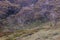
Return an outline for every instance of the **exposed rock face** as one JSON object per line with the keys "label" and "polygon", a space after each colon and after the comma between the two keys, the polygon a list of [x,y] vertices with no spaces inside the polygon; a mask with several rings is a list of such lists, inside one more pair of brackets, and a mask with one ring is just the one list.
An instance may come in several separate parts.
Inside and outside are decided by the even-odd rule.
{"label": "exposed rock face", "polygon": [[[11,25],[9,26],[16,24],[14,25],[23,24],[28,24],[32,22],[37,20],[38,22],[38,20],[43,21],[53,21],[51,20],[56,21],[56,19],[60,19],[59,15],[60,17],[60,9],[59,11],[60,5],[58,4],[60,4],[59,0],[0,0],[0,19],[1,21],[0,21],[0,24],[7,25],[3,22],[5,21],[6,21],[7,21],[8,25]],[[2,22],[1,23],[2,20],[5,20]],[[57,5],[57,6],[56,7],[56,5]],[[52,14],[53,14],[53,15],[52,16]],[[56,16],[56,14],[57,14],[57,15]]]}

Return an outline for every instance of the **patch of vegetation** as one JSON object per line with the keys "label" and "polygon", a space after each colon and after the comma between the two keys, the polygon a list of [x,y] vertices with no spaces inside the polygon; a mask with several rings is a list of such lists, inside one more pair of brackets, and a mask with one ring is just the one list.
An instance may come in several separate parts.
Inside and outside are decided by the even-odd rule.
{"label": "patch of vegetation", "polygon": [[14,40],[14,38],[10,37],[9,37],[5,40]]}

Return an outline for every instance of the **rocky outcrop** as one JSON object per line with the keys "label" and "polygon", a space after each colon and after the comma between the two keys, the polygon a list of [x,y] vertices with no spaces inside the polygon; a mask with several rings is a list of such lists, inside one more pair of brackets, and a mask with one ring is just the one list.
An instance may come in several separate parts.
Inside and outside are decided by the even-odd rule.
{"label": "rocky outcrop", "polygon": [[[7,25],[8,24],[8,26],[13,27],[13,26],[17,25],[18,27],[20,27],[20,24],[29,24],[33,22],[40,20],[40,21],[46,22],[46,21],[52,21],[53,20],[53,21],[56,21],[56,19],[60,19],[59,15],[60,16],[60,12],[59,11],[60,11],[59,9],[60,8],[60,5],[59,4],[60,4],[59,2],[59,0],[54,1],[54,0],[46,0],[46,1],[45,0],[2,0],[0,1],[0,25],[4,24],[3,25]],[[56,15],[57,13],[58,15]],[[4,20],[3,22],[2,20]],[[57,6],[56,6],[57,5]],[[53,14],[53,15],[52,15]],[[6,21],[6,22],[5,22]],[[19,26],[18,25],[19,25]]]}

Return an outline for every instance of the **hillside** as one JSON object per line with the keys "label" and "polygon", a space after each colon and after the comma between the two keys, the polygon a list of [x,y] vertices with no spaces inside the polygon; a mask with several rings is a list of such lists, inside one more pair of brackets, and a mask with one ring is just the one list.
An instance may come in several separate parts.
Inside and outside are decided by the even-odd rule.
{"label": "hillside", "polygon": [[[35,40],[35,39],[35,38],[39,37],[43,38],[41,40],[45,40],[45,37],[48,38],[46,40],[59,40],[60,37],[56,39],[55,39],[55,35],[57,35],[53,33],[55,32],[59,35],[56,36],[60,35],[60,30],[59,32],[60,26],[59,28],[60,24],[59,21],[60,23],[60,0],[0,0],[0,40],[3,40],[6,36],[7,39],[6,40],[15,40],[13,39],[19,40],[21,39],[19,38],[23,38],[21,40]],[[17,37],[18,35],[19,37],[18,38],[20,39],[16,39]],[[7,36],[12,36],[12,38],[11,38]],[[36,39],[37,40],[39,40],[41,39],[40,38]],[[51,37],[54,38],[54,39],[50,39]],[[29,36],[27,35],[31,35],[31,37]],[[40,36],[38,36],[39,33]],[[15,34],[16,37],[14,37]],[[52,37],[53,34],[54,37]],[[22,37],[20,37],[21,35]],[[21,33],[23,34],[20,34]]]}

